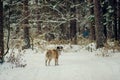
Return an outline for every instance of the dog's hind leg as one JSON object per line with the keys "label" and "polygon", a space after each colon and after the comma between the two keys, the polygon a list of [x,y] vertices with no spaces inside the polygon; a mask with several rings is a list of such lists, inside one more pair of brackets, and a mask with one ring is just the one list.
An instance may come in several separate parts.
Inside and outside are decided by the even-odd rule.
{"label": "dog's hind leg", "polygon": [[47,58],[45,61],[45,65],[47,66],[48,60]]}
{"label": "dog's hind leg", "polygon": [[49,59],[48,65],[50,66],[51,59]]}
{"label": "dog's hind leg", "polygon": [[45,60],[45,64],[47,67],[47,60]]}
{"label": "dog's hind leg", "polygon": [[60,65],[58,63],[58,59],[55,59],[55,66]]}

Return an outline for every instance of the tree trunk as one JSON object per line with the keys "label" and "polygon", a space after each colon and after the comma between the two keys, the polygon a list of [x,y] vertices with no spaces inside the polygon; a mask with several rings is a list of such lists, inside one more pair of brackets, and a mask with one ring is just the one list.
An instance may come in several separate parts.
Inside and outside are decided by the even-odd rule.
{"label": "tree trunk", "polygon": [[119,46],[120,44],[120,0],[118,0],[117,3],[117,19],[118,25],[117,23],[118,29],[118,36]]}
{"label": "tree trunk", "polygon": [[96,48],[100,48],[104,46],[105,38],[104,33],[104,29],[102,21],[102,13],[101,9],[100,2],[99,0],[94,0],[94,7],[95,21],[95,25],[96,39]]}
{"label": "tree trunk", "polygon": [[4,39],[3,26],[3,0],[0,0],[0,63],[3,63],[4,59],[3,60],[4,48]]}
{"label": "tree trunk", "polygon": [[25,44],[23,48],[24,49],[30,48],[30,42],[29,33],[29,29],[28,24],[29,26],[28,19],[28,14],[29,16],[28,9],[28,0],[24,0],[23,3],[23,18],[25,18],[23,22],[24,30],[24,40]]}
{"label": "tree trunk", "polygon": [[60,26],[60,33],[61,31],[60,35],[61,35],[60,39],[64,39],[67,40],[67,35],[66,37],[67,31],[67,27],[66,29],[67,25],[64,23],[63,22]]}
{"label": "tree trunk", "polygon": [[118,29],[117,31],[117,0],[113,0],[113,4],[112,2],[114,11],[113,18],[114,22],[113,26],[114,30],[114,36],[115,40],[118,40],[117,35],[118,37],[117,33]]}
{"label": "tree trunk", "polygon": [[74,19],[75,20],[71,20],[70,23],[70,37],[73,44],[77,44],[77,40],[75,39],[77,39],[76,32],[76,20]]}
{"label": "tree trunk", "polygon": [[[76,36],[77,30],[76,31],[77,28],[77,24],[76,26],[77,22],[76,24],[76,19],[71,19],[70,22],[70,37],[73,44],[77,44],[77,34]],[[75,18],[76,16],[76,7],[74,6],[75,7],[71,7],[70,12],[71,12],[71,16],[73,16],[70,18]],[[72,0],[72,1],[75,6],[76,1]]]}
{"label": "tree trunk", "polygon": [[40,12],[38,2],[39,4],[38,0],[35,0],[36,8],[37,21],[37,23],[38,33],[41,33],[41,25],[39,20],[40,18]]}

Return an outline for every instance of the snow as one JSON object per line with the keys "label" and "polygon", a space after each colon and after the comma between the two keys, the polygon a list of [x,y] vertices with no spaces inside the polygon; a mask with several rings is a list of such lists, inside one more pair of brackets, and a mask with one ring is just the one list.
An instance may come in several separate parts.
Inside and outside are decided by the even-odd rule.
{"label": "snow", "polygon": [[[50,66],[45,66],[45,52],[47,51],[41,51],[41,49],[40,49],[37,51],[29,49],[24,52],[23,56],[22,56],[25,61],[24,63],[27,64],[25,67],[17,67],[13,66],[13,64],[5,62],[4,64],[0,65],[0,80],[120,80],[120,75],[119,77],[120,71],[120,53],[118,52],[114,53],[110,53],[111,55],[112,56],[103,57],[95,54],[100,53],[100,51],[96,50],[95,50],[92,52],[90,52],[78,45],[61,45],[65,48],[64,49],[61,54],[59,60],[59,64],[58,66],[54,66],[54,61],[53,59]],[[47,47],[45,48],[55,47],[56,45],[45,46]],[[17,49],[15,52],[17,53]]]}

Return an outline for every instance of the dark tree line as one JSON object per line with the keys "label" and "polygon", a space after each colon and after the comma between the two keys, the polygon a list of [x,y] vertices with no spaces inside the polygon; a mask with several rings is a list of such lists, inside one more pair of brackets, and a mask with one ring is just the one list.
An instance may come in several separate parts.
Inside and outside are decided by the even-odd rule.
{"label": "dark tree line", "polygon": [[[118,0],[105,0],[107,1],[101,0],[88,0],[90,8],[89,11],[90,9],[90,15],[94,15],[95,22],[91,17],[90,26],[90,38],[91,40],[95,40],[97,45],[97,48],[102,47],[104,46],[104,42],[105,44],[108,39],[110,40],[117,41],[118,41],[120,45],[120,39],[119,37],[120,33],[119,26],[120,28],[119,24],[120,24],[119,18],[119,14],[120,10],[119,9],[120,5],[120,1]],[[94,26],[95,23],[95,28]]]}

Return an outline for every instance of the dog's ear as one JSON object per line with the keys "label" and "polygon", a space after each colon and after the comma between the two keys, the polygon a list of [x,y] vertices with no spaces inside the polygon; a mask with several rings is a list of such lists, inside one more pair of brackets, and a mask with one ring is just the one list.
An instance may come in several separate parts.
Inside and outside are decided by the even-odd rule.
{"label": "dog's ear", "polygon": [[63,46],[59,47],[62,49],[63,49]]}
{"label": "dog's ear", "polygon": [[58,47],[57,45],[57,49],[60,49],[59,45]]}

